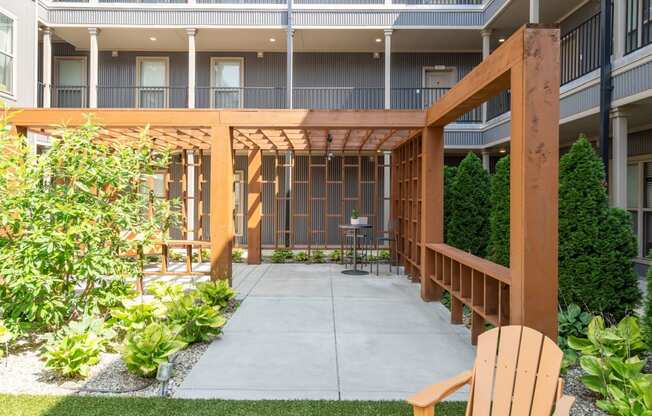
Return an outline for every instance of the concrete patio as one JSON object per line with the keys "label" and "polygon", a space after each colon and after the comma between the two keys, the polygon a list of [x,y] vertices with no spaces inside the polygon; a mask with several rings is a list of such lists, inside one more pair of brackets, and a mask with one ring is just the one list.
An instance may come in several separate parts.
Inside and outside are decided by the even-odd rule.
{"label": "concrete patio", "polygon": [[[177,391],[176,397],[188,398],[259,399],[400,400],[424,386],[447,378],[472,367],[474,354],[469,332],[464,326],[451,326],[448,310],[439,303],[425,303],[420,300],[418,284],[411,283],[404,277],[386,273],[382,276],[345,276],[340,265],[264,264],[256,266],[235,265],[234,284],[243,302],[226,326],[222,337],[214,341]],[[452,396],[453,400],[466,400],[466,390]]]}

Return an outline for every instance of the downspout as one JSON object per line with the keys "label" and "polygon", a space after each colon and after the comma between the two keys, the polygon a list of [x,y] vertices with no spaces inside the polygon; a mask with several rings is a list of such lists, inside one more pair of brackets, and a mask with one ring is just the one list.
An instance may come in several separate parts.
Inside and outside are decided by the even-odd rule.
{"label": "downspout", "polygon": [[601,52],[600,61],[600,117],[599,144],[601,156],[605,171],[605,183],[608,183],[609,165],[609,134],[610,120],[609,116],[611,107],[612,93],[613,88],[611,71],[612,73],[611,57],[613,49],[612,0],[601,0],[600,37]]}

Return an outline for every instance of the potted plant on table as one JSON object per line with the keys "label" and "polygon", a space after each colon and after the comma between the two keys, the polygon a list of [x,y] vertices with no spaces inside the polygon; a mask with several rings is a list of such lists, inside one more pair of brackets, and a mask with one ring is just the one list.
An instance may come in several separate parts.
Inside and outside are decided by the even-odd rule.
{"label": "potted plant on table", "polygon": [[366,225],[368,221],[368,217],[361,217],[359,216],[359,212],[357,208],[352,209],[351,218],[351,225]]}

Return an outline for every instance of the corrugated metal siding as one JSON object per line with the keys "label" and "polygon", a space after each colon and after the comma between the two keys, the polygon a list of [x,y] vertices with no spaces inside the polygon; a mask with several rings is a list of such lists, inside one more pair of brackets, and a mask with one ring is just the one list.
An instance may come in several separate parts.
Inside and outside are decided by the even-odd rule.
{"label": "corrugated metal siding", "polygon": [[630,96],[652,88],[652,62],[644,64],[618,75],[613,78],[613,83],[614,87],[613,98],[615,100]]}
{"label": "corrugated metal siding", "polygon": [[652,154],[652,129],[648,130],[634,133],[630,133],[628,136],[628,156],[635,156],[648,154]]}
{"label": "corrugated metal siding", "polygon": [[445,141],[445,146],[476,146],[484,144],[485,140],[482,131],[463,131],[447,130],[444,135]]}
{"label": "corrugated metal siding", "polygon": [[599,105],[599,99],[600,87],[598,83],[574,94],[564,97],[560,101],[560,118],[564,118],[593,108]]}
{"label": "corrugated metal siding", "polygon": [[495,141],[503,139],[511,136],[511,121],[507,121],[507,122],[499,124],[487,130],[483,133],[484,139],[484,144],[489,144]]}
{"label": "corrugated metal siding", "polygon": [[485,24],[489,23],[500,9],[508,0],[489,0],[489,1],[484,11],[483,19],[483,23]]}
{"label": "corrugated metal siding", "polygon": [[[414,88],[423,86],[423,68],[438,65],[444,65],[448,67],[455,67],[457,71],[457,79],[460,80],[469,72],[482,61],[482,55],[479,53],[392,53],[392,72],[391,83],[392,88]],[[381,76],[383,71],[381,67]]]}
{"label": "corrugated metal siding", "polygon": [[88,25],[144,25],[161,26],[165,25],[194,26],[209,26],[229,25],[254,26],[258,25],[271,26],[287,26],[287,12],[283,10],[245,10],[211,9],[200,10],[189,8],[170,9],[142,8],[119,8],[114,9],[108,8],[91,9],[70,7],[65,9],[51,9],[48,13],[48,23],[53,24]]}
{"label": "corrugated metal siding", "polygon": [[294,9],[293,14],[293,23],[295,27],[308,26],[392,26],[396,27],[405,26],[482,26],[484,22],[484,15],[482,11],[453,11],[431,10],[407,11],[363,10],[302,10]]}

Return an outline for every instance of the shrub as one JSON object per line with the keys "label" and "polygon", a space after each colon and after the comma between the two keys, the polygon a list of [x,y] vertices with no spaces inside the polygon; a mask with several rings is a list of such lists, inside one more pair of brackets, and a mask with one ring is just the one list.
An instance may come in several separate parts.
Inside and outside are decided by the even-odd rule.
{"label": "shrub", "polygon": [[81,321],[70,323],[54,335],[50,337],[43,349],[42,356],[46,361],[46,367],[64,377],[87,377],[92,366],[99,362],[100,354],[105,351],[109,343],[115,336],[115,332],[108,328],[101,319],[88,316]]}
{"label": "shrub", "polygon": [[274,263],[284,263],[293,259],[293,254],[291,250],[287,249],[275,249],[270,260]]}
{"label": "shrub", "polygon": [[[139,191],[143,179],[169,164],[169,153],[155,149],[146,137],[126,143],[101,144],[96,139],[101,129],[89,122],[77,129],[61,129],[61,140],[53,140],[53,148],[41,155],[33,155],[25,137],[12,136],[8,127],[8,115],[5,111],[0,126],[0,301],[3,306],[5,323],[17,332],[60,327],[98,302],[96,298],[103,291],[93,290],[104,284],[105,291],[115,287],[103,283],[106,279],[132,277],[138,273],[138,263],[123,255],[151,241],[164,239],[167,227],[174,219],[169,202],[150,197],[149,193]],[[148,218],[150,202],[153,206],[154,217]],[[140,236],[130,240],[129,235]]]}
{"label": "shrub", "polygon": [[232,261],[236,263],[242,263],[243,261],[243,250],[239,249],[236,249],[232,250]]}
{"label": "shrub", "polygon": [[642,339],[641,332],[636,318],[626,317],[616,325],[606,329],[603,317],[598,316],[592,319],[587,329],[587,338],[577,338],[572,336],[568,338],[569,345],[580,352],[580,365],[586,374],[581,377],[582,383],[589,389],[600,394],[603,399],[596,401],[596,406],[612,415],[627,416],[652,414],[652,375],[641,373],[646,363],[636,355],[642,352],[647,348]]}
{"label": "shrub", "polygon": [[454,200],[453,189],[452,185],[457,171],[457,167],[451,166],[444,166],[444,235],[447,239],[449,225],[452,214],[452,201]]}
{"label": "shrub", "polygon": [[381,261],[385,262],[389,262],[391,259],[390,251],[385,249],[381,250],[380,251],[378,257]]}
{"label": "shrub", "polygon": [[212,306],[207,304],[200,304],[196,302],[196,298],[192,295],[186,295],[167,304],[167,319],[172,323],[180,328],[178,335],[179,339],[189,344],[201,341],[207,341],[221,333],[221,327],[225,324],[226,320],[219,312],[219,307]]}
{"label": "shrub", "polygon": [[175,250],[170,250],[168,253],[168,261],[176,263],[185,262],[185,258],[183,253],[180,252]]}
{"label": "shrub", "polygon": [[8,344],[14,337],[13,333],[6,326],[2,320],[0,320],[0,358],[2,358],[6,350],[8,350]]}
{"label": "shrub", "polygon": [[315,250],[312,252],[311,261],[313,263],[324,263],[325,261],[325,256],[323,251],[321,250]]}
{"label": "shrub", "polygon": [[219,280],[215,281],[201,282],[197,284],[197,290],[202,301],[208,305],[213,306],[218,306],[221,308],[227,307],[231,299],[235,298],[236,291],[230,287],[228,281],[224,280]]}
{"label": "shrub", "polygon": [[340,249],[335,249],[337,250],[332,251],[330,255],[330,261],[333,262],[340,262],[342,258],[342,253]]}
{"label": "shrub", "polygon": [[459,165],[451,186],[452,199],[450,220],[448,224],[447,235],[448,244],[478,256],[485,256],[489,234],[489,175],[483,167],[480,159],[473,153],[469,153]]}
{"label": "shrub", "polygon": [[[644,314],[642,318],[642,326],[644,338],[647,345],[652,346],[652,267],[649,267],[647,273],[647,282]],[[652,257],[652,256],[648,255],[648,257]]]}
{"label": "shrub", "polygon": [[498,161],[496,165],[496,171],[491,177],[491,192],[490,199],[491,203],[490,224],[490,234],[488,252],[488,258],[494,262],[509,267],[510,252],[509,254],[510,242],[510,161],[509,156],[505,156]]}
{"label": "shrub", "polygon": [[131,330],[127,335],[121,347],[122,358],[129,371],[141,376],[149,378],[154,377],[160,364],[168,362],[168,357],[184,348],[187,344],[177,338],[177,334],[181,329],[177,327],[170,327],[162,323],[157,322],[149,325],[143,330]]}
{"label": "shrub", "polygon": [[308,254],[306,252],[302,251],[300,252],[299,252],[294,256],[294,260],[298,262],[308,262],[309,258]]}
{"label": "shrub", "polygon": [[574,364],[577,359],[577,352],[572,348],[570,348],[567,341],[570,336],[577,337],[577,338],[586,336],[588,325],[592,318],[590,314],[584,311],[576,304],[570,304],[567,308],[559,310],[558,317],[558,344],[564,353],[564,367]]}
{"label": "shrub", "polygon": [[151,283],[146,286],[146,292],[152,295],[157,300],[163,302],[167,302],[178,298],[184,295],[184,286],[180,283],[162,281],[158,280]]}
{"label": "shrub", "polygon": [[560,160],[559,203],[559,289],[560,303],[565,304],[575,303],[582,306],[589,312],[599,312],[616,321],[620,319],[635,308],[641,299],[638,282],[631,259],[636,255],[636,241],[631,229],[629,214],[619,209],[609,208],[603,165],[586,138],[581,137]]}

